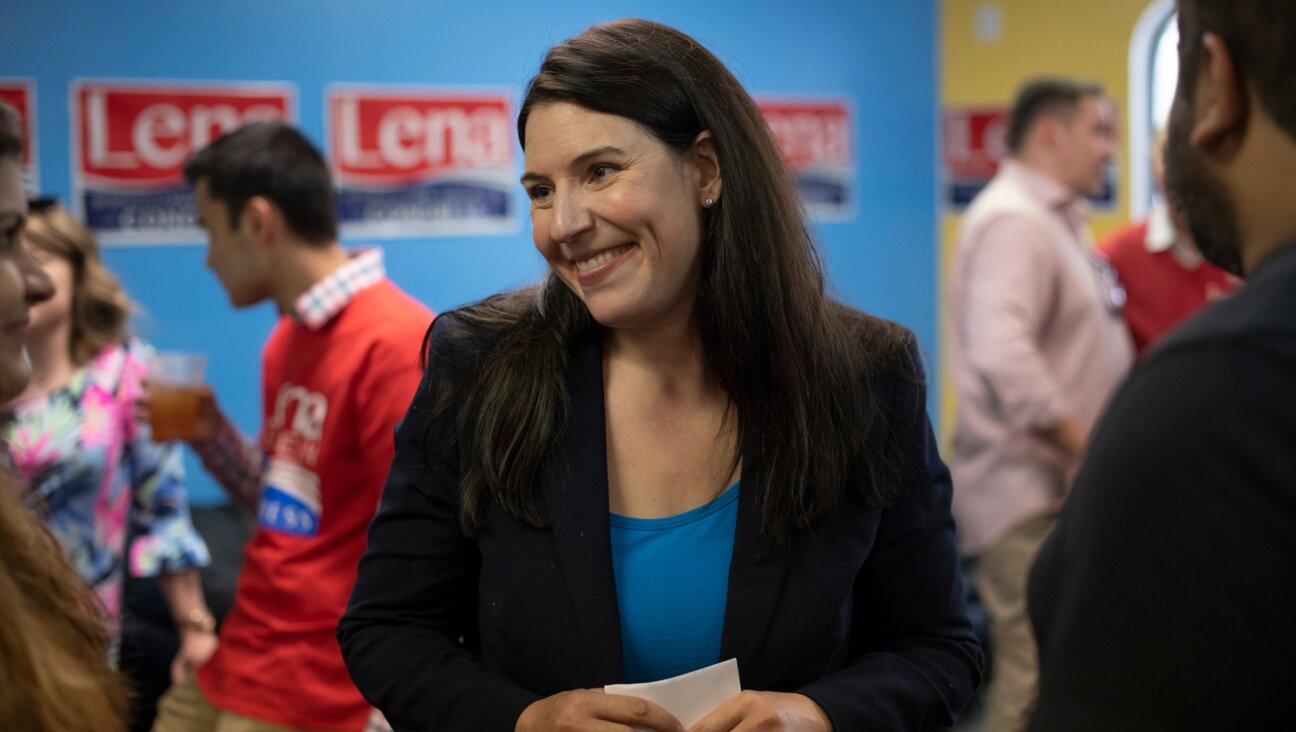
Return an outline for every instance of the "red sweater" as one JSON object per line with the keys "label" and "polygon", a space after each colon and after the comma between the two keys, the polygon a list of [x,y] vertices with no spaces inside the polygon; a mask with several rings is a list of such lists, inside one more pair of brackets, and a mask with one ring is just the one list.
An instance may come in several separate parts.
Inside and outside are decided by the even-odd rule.
{"label": "red sweater", "polygon": [[1173,250],[1154,252],[1147,249],[1146,241],[1148,224],[1143,222],[1118,230],[1098,246],[1113,265],[1127,294],[1124,314],[1139,354],[1179,322],[1195,312],[1212,299],[1232,292],[1236,288],[1237,279],[1206,261],[1189,270],[1176,259]]}
{"label": "red sweater", "polygon": [[234,607],[222,627],[220,648],[210,663],[198,670],[198,681],[210,701],[219,708],[285,726],[335,730],[361,730],[370,709],[350,680],[334,632],[346,604],[366,542],[366,529],[376,509],[393,453],[393,430],[410,403],[422,373],[418,364],[423,335],[434,315],[386,280],[359,292],[343,310],[317,331],[286,317],[279,320],[264,351],[264,429],[260,441],[268,458],[257,530],[248,543]]}

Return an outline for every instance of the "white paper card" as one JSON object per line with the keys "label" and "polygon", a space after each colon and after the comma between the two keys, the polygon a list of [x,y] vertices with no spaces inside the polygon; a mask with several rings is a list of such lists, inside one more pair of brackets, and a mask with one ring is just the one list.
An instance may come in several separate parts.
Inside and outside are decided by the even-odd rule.
{"label": "white paper card", "polygon": [[741,692],[738,668],[736,659],[730,659],[711,666],[668,679],[648,683],[607,685],[603,688],[606,693],[625,695],[644,699],[659,705],[676,717],[684,727],[688,728],[699,721],[716,708]]}

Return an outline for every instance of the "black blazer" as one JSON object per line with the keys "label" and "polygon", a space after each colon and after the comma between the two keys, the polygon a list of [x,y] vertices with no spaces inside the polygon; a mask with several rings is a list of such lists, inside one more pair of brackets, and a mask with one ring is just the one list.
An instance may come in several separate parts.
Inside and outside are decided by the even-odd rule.
{"label": "black blazer", "polygon": [[[538,480],[539,495],[553,528],[542,530],[523,524],[492,503],[476,539],[466,539],[459,530],[457,455],[427,455],[424,444],[454,445],[452,420],[433,418],[432,394],[447,370],[459,367],[445,332],[456,324],[444,314],[435,324],[429,369],[396,436],[396,454],[349,605],[338,632],[347,667],[360,690],[400,730],[511,731],[525,706],[542,697],[570,689],[599,687],[622,680],[620,627],[610,550],[601,351],[596,338],[573,351],[569,369],[571,412],[564,438]],[[754,491],[741,490],[721,644],[721,659],[737,657],[743,688],[804,693],[823,707],[837,730],[925,730],[951,725],[979,684],[983,658],[966,613],[950,511],[951,485],[926,418],[923,386],[896,378],[874,385],[890,393],[891,431],[908,454],[907,493],[886,510],[864,512],[845,503],[811,532],[801,532],[782,549],[761,559],[754,550],[760,517]],[[755,485],[759,434],[744,444],[744,485]]]}

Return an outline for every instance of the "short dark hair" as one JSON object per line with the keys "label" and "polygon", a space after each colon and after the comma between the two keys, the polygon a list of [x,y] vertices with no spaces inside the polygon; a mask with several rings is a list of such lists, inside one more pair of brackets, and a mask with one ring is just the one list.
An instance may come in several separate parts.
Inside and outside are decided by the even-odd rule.
{"label": "short dark hair", "polygon": [[271,201],[279,208],[293,233],[308,242],[321,244],[337,240],[337,229],[334,193],[329,170],[322,155],[302,133],[288,124],[276,121],[257,121],[226,133],[190,157],[182,168],[186,179],[193,184],[206,179],[210,196],[226,204],[232,226],[236,226],[247,201],[254,196],[261,196]]}
{"label": "short dark hair", "polygon": [[0,102],[0,158],[12,158],[21,159],[23,152],[24,142],[22,132],[21,118],[16,109],[6,103]]}
{"label": "short dark hair", "polygon": [[1067,119],[1076,112],[1082,99],[1086,97],[1100,97],[1103,93],[1102,87],[1096,83],[1080,82],[1059,78],[1038,78],[1026,82],[1018,92],[1010,112],[1007,136],[1007,148],[1013,153],[1019,153],[1029,133],[1040,118],[1047,116],[1059,116]]}
{"label": "short dark hair", "polygon": [[1202,48],[1201,39],[1205,33],[1214,33],[1221,37],[1230,52],[1238,77],[1244,89],[1254,89],[1261,103],[1279,127],[1296,139],[1296,76],[1291,73],[1291,65],[1296,59],[1296,5],[1290,0],[1179,0],[1180,56],[1180,91],[1191,101]]}

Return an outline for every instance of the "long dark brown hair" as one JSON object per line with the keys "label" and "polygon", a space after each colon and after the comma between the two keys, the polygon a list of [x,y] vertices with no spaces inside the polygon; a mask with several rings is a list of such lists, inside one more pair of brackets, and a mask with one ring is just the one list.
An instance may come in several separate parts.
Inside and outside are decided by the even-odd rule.
{"label": "long dark brown hair", "polygon": [[[761,508],[761,542],[768,549],[785,541],[794,530],[811,527],[844,497],[866,508],[882,508],[899,493],[898,458],[880,442],[882,405],[870,385],[883,368],[905,379],[922,379],[908,331],[841,305],[827,295],[822,265],[808,231],[792,180],[757,105],[722,63],[694,39],[662,24],[633,19],[594,26],[550,50],[529,86],[518,117],[518,134],[524,145],[528,115],[542,105],[563,102],[636,121],[678,155],[683,153],[704,130],[712,133],[725,187],[719,204],[706,210],[701,282],[694,313],[708,365],[736,410],[740,447],[751,432],[760,436],[756,487]],[[480,528],[488,498],[530,525],[544,526],[547,520],[532,493],[537,469],[565,430],[569,399],[564,378],[572,347],[602,331],[579,299],[551,273],[540,286],[494,297],[454,312],[456,348],[467,359],[445,383],[438,404],[457,417],[462,463],[461,525],[468,535]],[[867,483],[843,497],[848,472],[862,468]]]}

